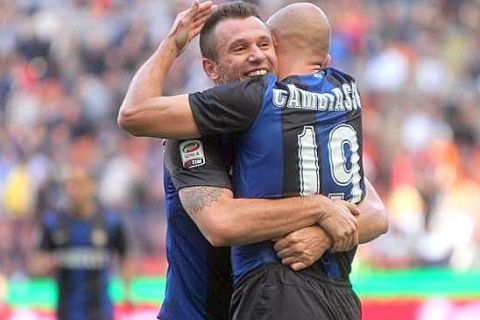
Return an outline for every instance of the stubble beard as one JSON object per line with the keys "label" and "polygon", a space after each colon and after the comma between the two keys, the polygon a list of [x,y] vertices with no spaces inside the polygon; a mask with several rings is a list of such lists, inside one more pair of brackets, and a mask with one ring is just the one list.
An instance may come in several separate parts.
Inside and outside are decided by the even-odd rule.
{"label": "stubble beard", "polygon": [[243,76],[239,69],[233,69],[226,65],[223,65],[218,68],[219,69],[218,73],[220,77],[215,82],[216,85],[221,85],[233,82],[240,81],[247,79],[245,76]]}

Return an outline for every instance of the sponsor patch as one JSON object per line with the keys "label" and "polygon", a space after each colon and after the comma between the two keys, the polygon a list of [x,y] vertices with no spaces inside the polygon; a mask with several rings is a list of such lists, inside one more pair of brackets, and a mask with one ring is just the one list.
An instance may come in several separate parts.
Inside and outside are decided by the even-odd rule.
{"label": "sponsor patch", "polygon": [[205,163],[205,157],[202,140],[187,140],[180,143],[179,147],[182,160],[183,167],[187,169],[203,166]]}

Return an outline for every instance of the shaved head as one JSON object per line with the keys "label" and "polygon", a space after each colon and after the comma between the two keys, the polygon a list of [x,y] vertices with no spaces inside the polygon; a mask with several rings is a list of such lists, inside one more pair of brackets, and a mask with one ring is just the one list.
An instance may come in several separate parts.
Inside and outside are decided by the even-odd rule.
{"label": "shaved head", "polygon": [[331,28],[327,17],[323,11],[316,5],[309,3],[296,3],[287,6],[279,10],[270,17],[267,23],[277,41],[277,54],[298,55],[304,54],[321,62],[328,54],[330,49],[331,33]]}

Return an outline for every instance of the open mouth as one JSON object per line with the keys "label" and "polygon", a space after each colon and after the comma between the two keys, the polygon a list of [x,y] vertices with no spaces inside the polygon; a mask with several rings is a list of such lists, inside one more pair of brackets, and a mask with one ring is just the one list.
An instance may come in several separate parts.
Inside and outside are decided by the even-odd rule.
{"label": "open mouth", "polygon": [[267,74],[268,72],[268,70],[266,69],[256,69],[258,70],[254,70],[247,73],[246,74],[247,77],[261,76]]}

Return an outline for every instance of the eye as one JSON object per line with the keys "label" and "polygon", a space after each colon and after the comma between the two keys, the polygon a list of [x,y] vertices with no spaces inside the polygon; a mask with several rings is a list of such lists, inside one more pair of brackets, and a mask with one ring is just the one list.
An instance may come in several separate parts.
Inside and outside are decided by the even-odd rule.
{"label": "eye", "polygon": [[270,47],[270,42],[266,41],[263,41],[259,43],[259,47],[263,49],[269,49]]}
{"label": "eye", "polygon": [[233,48],[233,52],[236,53],[240,53],[245,51],[246,49],[246,47],[242,45],[240,46],[236,46]]}

